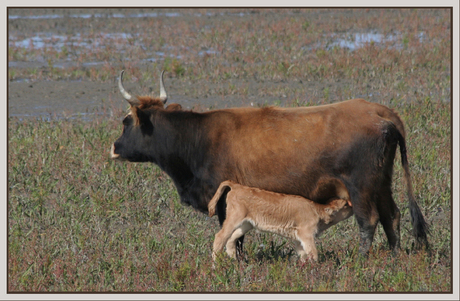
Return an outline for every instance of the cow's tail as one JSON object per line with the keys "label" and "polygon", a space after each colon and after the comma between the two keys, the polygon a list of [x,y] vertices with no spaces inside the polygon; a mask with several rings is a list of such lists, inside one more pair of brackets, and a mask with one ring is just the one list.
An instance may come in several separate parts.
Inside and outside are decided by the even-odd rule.
{"label": "cow's tail", "polygon": [[208,209],[209,215],[210,217],[214,216],[215,212],[215,208],[220,198],[225,191],[227,187],[230,188],[231,188],[231,182],[227,181],[225,181],[221,183],[215,194],[211,200],[208,205]]}
{"label": "cow's tail", "polygon": [[407,156],[406,145],[404,136],[399,132],[398,142],[399,142],[402,166],[404,170],[404,178],[407,191],[407,195],[409,200],[409,207],[411,216],[411,220],[413,228],[413,233],[419,245],[424,245],[428,250],[429,246],[427,236],[429,232],[429,228],[417,203],[414,196],[409,168]]}
{"label": "cow's tail", "polygon": [[429,228],[415,199],[413,191],[407,156],[404,125],[398,114],[394,111],[382,105],[378,105],[380,108],[378,112],[378,115],[392,122],[396,129],[398,141],[400,149],[401,159],[402,166],[404,170],[404,179],[406,187],[408,199],[409,199],[409,207],[411,216],[411,220],[413,228],[413,234],[415,237],[419,246],[424,244],[428,250],[429,246],[427,236],[429,232]]}

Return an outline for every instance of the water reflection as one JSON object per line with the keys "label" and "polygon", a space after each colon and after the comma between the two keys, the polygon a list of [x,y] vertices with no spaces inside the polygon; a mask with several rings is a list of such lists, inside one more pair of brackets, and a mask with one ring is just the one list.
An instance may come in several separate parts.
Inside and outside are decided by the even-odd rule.
{"label": "water reflection", "polygon": [[[136,38],[136,45],[143,48],[147,48],[139,37],[139,34],[133,33],[100,33],[95,37],[83,36],[79,33],[69,36],[58,35],[51,33],[36,33],[35,36],[28,37],[24,39],[20,39],[13,35],[9,35],[9,46],[27,49],[38,49],[51,48],[58,52],[65,51],[67,47],[71,47],[89,49],[104,48],[108,45],[113,45],[121,51],[125,51],[122,49],[126,44],[128,39]],[[329,42],[324,45],[319,42],[314,44],[303,47],[304,50],[310,50],[324,47],[325,49],[329,50],[335,47],[344,48],[353,51],[370,43],[374,43],[382,46],[389,42],[393,43],[389,47],[400,49],[404,48],[402,34],[396,34],[386,35],[378,33],[353,33],[345,35],[339,35],[325,36],[325,39],[329,39]],[[207,54],[218,54],[218,51],[211,49],[197,52],[201,56]],[[424,32],[417,34],[421,43],[426,42],[427,38]],[[157,52],[154,54],[160,57],[165,57],[165,52]]]}
{"label": "water reflection", "polygon": [[[116,14],[97,14],[99,13],[91,14],[74,14],[68,15],[72,18],[81,18],[85,19],[94,18],[133,18],[158,17],[162,16],[167,17],[180,17],[182,14],[174,12],[169,12],[161,13],[153,12],[151,13],[124,14],[114,13]],[[49,15],[37,15],[29,16],[9,15],[8,18],[9,20],[24,19],[55,19],[64,18],[67,16],[55,14]]]}

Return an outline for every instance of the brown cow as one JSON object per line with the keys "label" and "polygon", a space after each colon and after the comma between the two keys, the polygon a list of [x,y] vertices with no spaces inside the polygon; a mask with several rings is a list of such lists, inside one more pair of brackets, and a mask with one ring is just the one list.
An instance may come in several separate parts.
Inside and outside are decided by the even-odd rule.
{"label": "brown cow", "polygon": [[218,252],[222,251],[225,244],[227,254],[231,257],[236,258],[236,240],[253,228],[263,231],[274,233],[295,240],[295,248],[302,260],[310,257],[317,261],[318,253],[315,244],[314,238],[329,227],[350,216],[352,211],[348,193],[345,188],[340,194],[340,198],[331,199],[327,204],[319,204],[306,199],[300,196],[282,194],[245,186],[229,181],[223,181],[209,203],[208,208],[210,218],[214,215],[217,203],[225,191],[227,195],[226,200],[226,218],[220,231],[216,234],[214,243],[212,256],[214,261]]}
{"label": "brown cow", "polygon": [[[319,178],[326,177],[340,179],[345,185],[350,195],[360,234],[360,254],[367,254],[371,246],[376,226],[380,221],[387,236],[390,248],[395,251],[400,247],[400,212],[393,199],[391,190],[394,157],[399,144],[414,234],[419,243],[428,246],[427,236],[428,228],[421,211],[413,195],[406,152],[405,133],[402,121],[394,111],[385,106],[360,99],[355,99],[332,104],[311,107],[291,108],[268,107],[264,108],[237,108],[214,110],[202,113],[182,110],[176,103],[165,108],[167,97],[161,75],[160,83],[161,91],[159,99],[148,96],[134,97],[125,91],[122,84],[122,72],[119,79],[120,92],[131,105],[131,112],[123,119],[123,133],[112,146],[111,157],[136,162],[153,162],[168,174],[174,182],[182,202],[204,212],[208,211],[208,203],[222,181],[230,180],[243,185],[281,193],[299,195],[318,203],[325,203],[331,196],[327,188],[316,196]],[[225,202],[217,202],[217,213],[221,225],[225,217]]]}

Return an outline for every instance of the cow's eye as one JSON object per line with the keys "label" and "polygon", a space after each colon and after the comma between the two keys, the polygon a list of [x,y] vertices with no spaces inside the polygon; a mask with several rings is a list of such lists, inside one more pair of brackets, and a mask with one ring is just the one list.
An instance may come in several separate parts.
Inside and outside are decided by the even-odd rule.
{"label": "cow's eye", "polygon": [[126,116],[123,120],[122,122],[124,126],[128,126],[130,123],[130,116]]}

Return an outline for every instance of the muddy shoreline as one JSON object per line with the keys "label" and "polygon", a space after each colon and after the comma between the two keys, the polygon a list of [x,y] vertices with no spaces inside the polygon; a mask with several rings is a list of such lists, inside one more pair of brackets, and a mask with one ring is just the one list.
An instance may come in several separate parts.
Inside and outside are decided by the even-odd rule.
{"label": "muddy shoreline", "polygon": [[[303,67],[299,63],[259,61],[238,50],[238,45],[250,42],[233,37],[234,41],[226,43],[226,32],[243,24],[238,30],[255,30],[251,24],[255,19],[262,23],[256,30],[273,31],[272,39],[264,42],[256,41],[257,35],[252,36],[252,42],[263,47],[261,57],[272,51],[289,51],[292,46],[281,43],[281,36],[294,34],[277,26],[278,22],[295,21],[300,23],[299,33],[305,34],[305,44],[288,59],[294,62],[302,56],[301,64],[317,61],[322,52],[314,47],[352,51],[356,47],[368,47],[369,43],[397,49],[407,44],[400,34],[391,27],[381,29],[371,20],[380,20],[383,15],[397,20],[410,10],[299,9],[139,9],[115,8],[111,9],[8,9],[8,31],[10,50],[8,62],[8,116],[22,118],[91,118],[96,115],[117,116],[127,107],[119,93],[116,82],[119,72],[125,68],[135,69],[129,75],[146,74],[149,78],[127,78],[124,85],[134,94],[145,94],[158,90],[158,74],[165,65],[178,64],[189,71],[185,77],[176,72],[167,72],[165,80],[166,88],[170,96],[169,101],[179,103],[186,109],[204,110],[237,106],[279,105],[284,106],[326,103],[358,97],[386,104],[396,96],[385,93],[385,86],[402,84],[404,80],[397,77],[385,79],[367,75],[365,80],[344,74],[338,74],[328,78],[321,78],[318,67],[300,76],[288,74],[292,70]],[[407,87],[405,102],[420,96],[420,87]],[[151,30],[155,42],[149,44],[140,36],[145,29]],[[283,76],[257,73],[269,66],[277,72],[283,70]],[[415,42],[424,42],[428,39],[424,30],[415,32]],[[229,71],[215,79],[215,74],[224,72],[214,62],[223,60]],[[257,71],[249,77],[243,68],[251,63]],[[90,78],[99,72],[108,74],[103,80]],[[203,39],[192,48],[188,47],[198,35]],[[438,93],[444,101],[450,101],[450,94]],[[439,19],[443,16],[442,11],[432,11],[432,15]],[[166,30],[164,37],[154,37],[158,30]],[[324,41],[309,39],[309,33],[314,37],[323,37]],[[66,72],[72,74],[63,79],[59,74]],[[432,90],[424,89],[422,93],[434,95]],[[232,54],[221,59],[226,51]],[[146,53],[142,59],[133,59]],[[450,69],[444,73],[449,77]]]}
{"label": "muddy shoreline", "polygon": [[[223,19],[247,19],[261,14],[275,20],[280,17],[275,13],[268,10],[259,11],[255,10],[227,9],[228,10],[126,9],[10,9],[8,29],[10,37],[34,37],[34,32],[58,35],[73,34],[78,31],[120,32],[129,28],[134,34],[138,29],[135,22],[145,22],[152,18],[173,24],[179,15],[183,22],[191,22],[197,18],[204,18],[212,24]],[[8,85],[8,113],[9,117],[46,119],[53,118],[68,118],[79,117],[90,118],[94,115],[110,115],[124,109],[126,105],[118,91],[116,82],[117,78],[114,76],[105,82],[95,82],[87,79],[73,80],[38,81],[26,78],[21,78],[10,81]],[[164,79],[170,97],[169,102],[179,103],[186,109],[204,110],[237,106],[258,106],[275,103],[281,105],[286,104],[287,95],[258,97],[258,91],[281,85],[288,87],[293,83],[279,81],[265,82],[249,81],[251,93],[243,97],[236,95],[212,95],[216,85],[212,85],[207,91],[200,91],[199,87],[208,84],[205,80],[181,81],[173,77]],[[52,67],[46,58],[39,58],[33,61],[9,61],[9,69],[36,69],[43,72],[52,72],[52,68],[68,68],[78,63],[64,60],[53,60]],[[79,67],[82,71],[101,68],[106,62],[80,62]],[[148,93],[134,82],[127,81],[124,85],[136,94]],[[122,70],[123,64],[119,62],[107,62],[116,70]],[[240,85],[248,80],[228,80],[229,85]],[[158,89],[158,83],[152,82],[148,90]],[[188,95],[191,89],[198,91],[192,96]]]}

